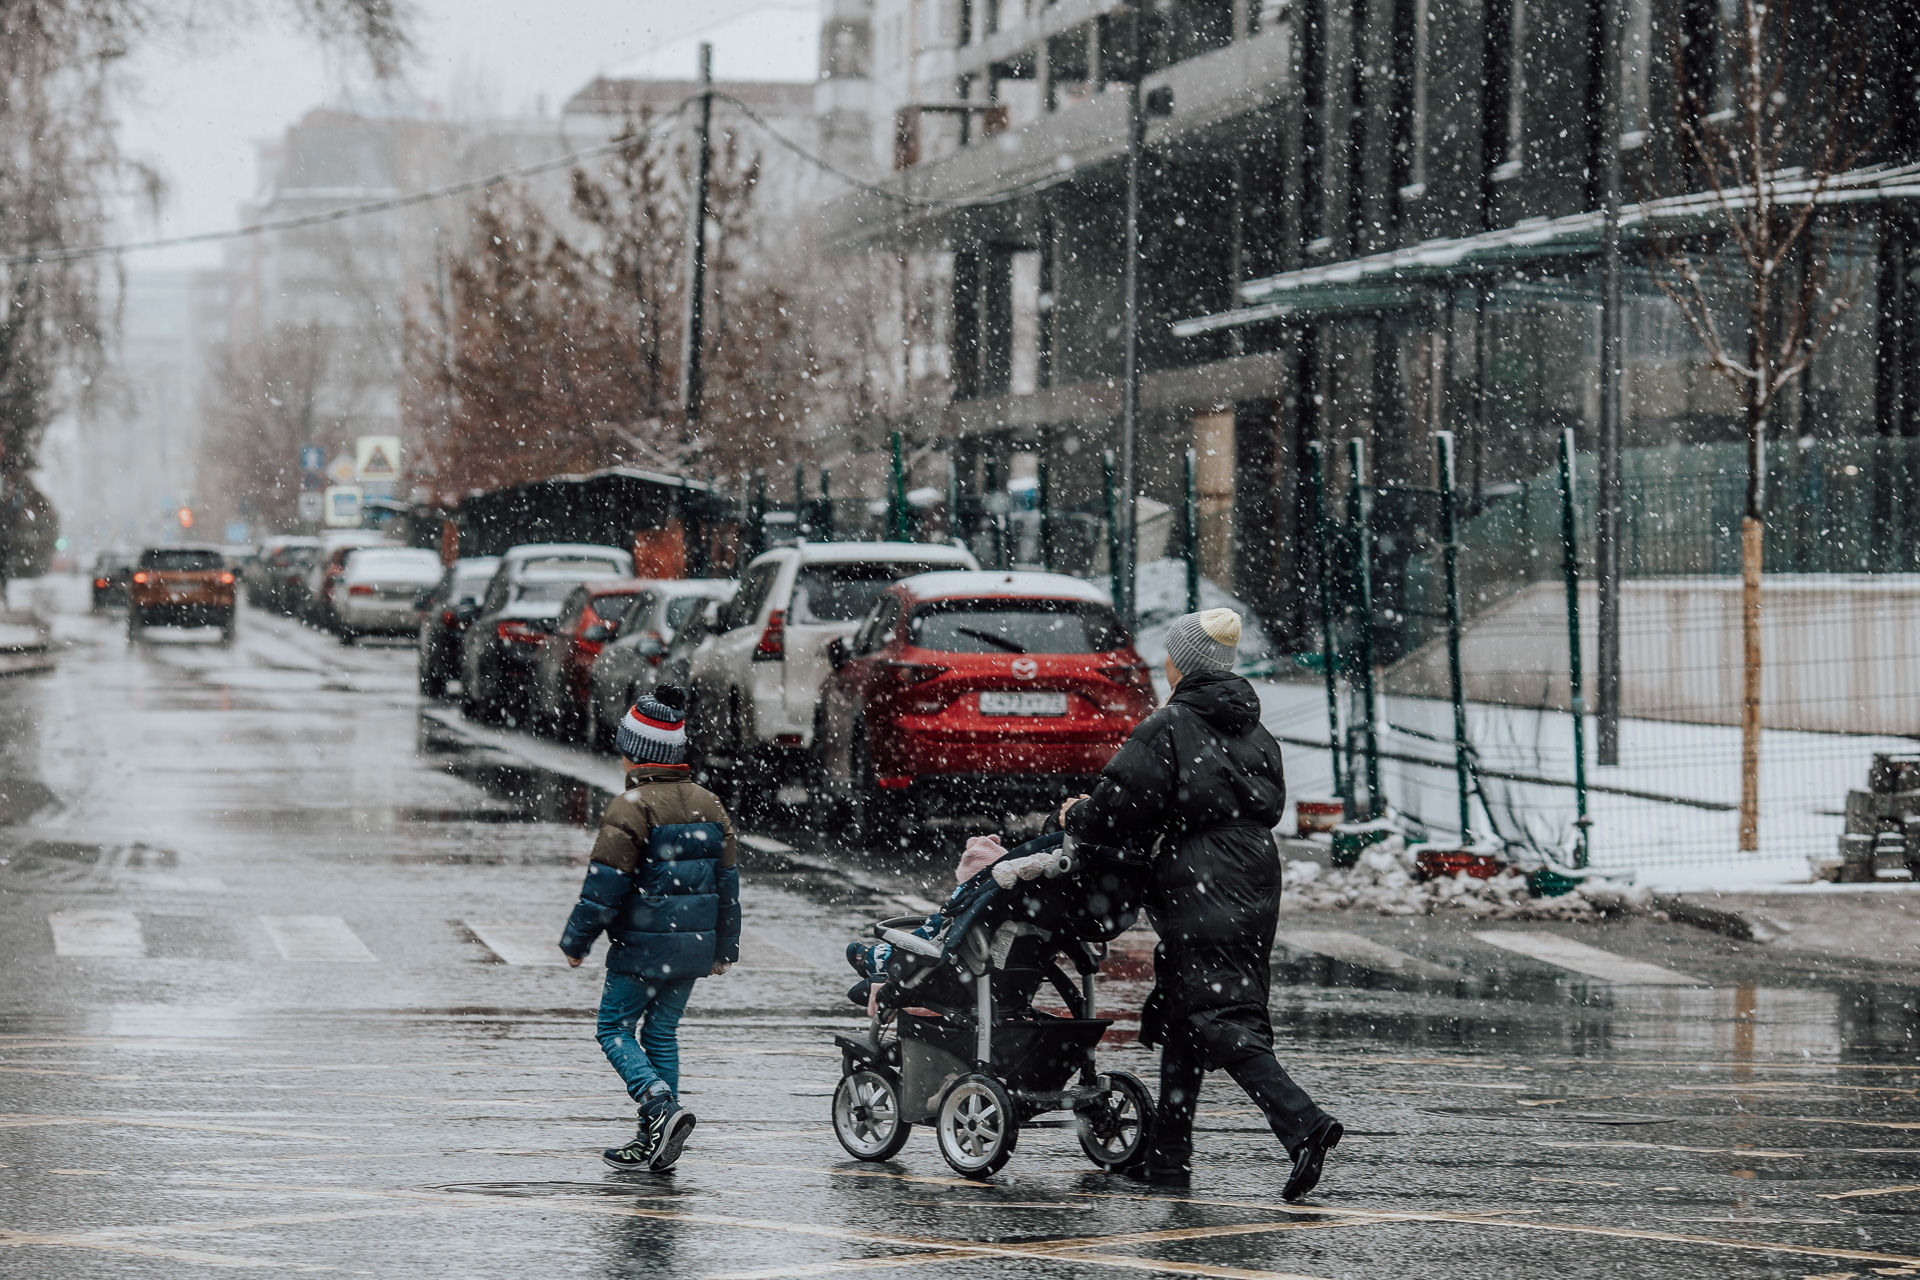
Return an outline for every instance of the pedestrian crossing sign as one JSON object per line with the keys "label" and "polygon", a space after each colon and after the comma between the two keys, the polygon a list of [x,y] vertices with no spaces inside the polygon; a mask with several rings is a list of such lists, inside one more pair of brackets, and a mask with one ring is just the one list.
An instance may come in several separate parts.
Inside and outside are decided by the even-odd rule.
{"label": "pedestrian crossing sign", "polygon": [[356,439],[355,466],[355,480],[359,483],[389,483],[399,480],[401,453],[400,439],[396,436],[361,436]]}

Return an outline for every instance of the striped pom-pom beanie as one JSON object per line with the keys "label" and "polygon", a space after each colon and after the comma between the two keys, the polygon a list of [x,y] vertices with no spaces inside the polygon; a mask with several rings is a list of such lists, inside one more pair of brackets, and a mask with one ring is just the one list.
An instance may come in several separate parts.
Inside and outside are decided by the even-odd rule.
{"label": "striped pom-pom beanie", "polygon": [[633,762],[666,765],[685,764],[687,752],[685,725],[685,693],[676,686],[664,685],[640,697],[619,724],[616,735],[617,748],[622,757]]}

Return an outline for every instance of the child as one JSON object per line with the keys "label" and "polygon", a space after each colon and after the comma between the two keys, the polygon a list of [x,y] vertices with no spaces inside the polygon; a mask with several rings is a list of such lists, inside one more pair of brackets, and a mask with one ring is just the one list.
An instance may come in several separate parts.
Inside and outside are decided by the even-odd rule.
{"label": "child", "polygon": [[685,693],[665,684],[640,699],[622,720],[615,738],[625,767],[626,791],[606,805],[582,891],[558,945],[576,968],[603,930],[608,934],[607,971],[596,1038],[638,1107],[638,1132],[627,1145],[602,1152],[606,1165],[621,1171],[665,1171],[677,1161],[697,1119],[677,1101],[678,1059],[677,1027],[698,977],[723,975],[737,959],[741,921],[735,835],[728,815],[716,796],[691,782],[686,762]]}

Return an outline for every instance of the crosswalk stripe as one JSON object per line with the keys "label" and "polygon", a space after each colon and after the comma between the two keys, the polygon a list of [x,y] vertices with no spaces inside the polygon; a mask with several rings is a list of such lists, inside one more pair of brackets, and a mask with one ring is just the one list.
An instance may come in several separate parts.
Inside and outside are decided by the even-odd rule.
{"label": "crosswalk stripe", "polygon": [[1349,932],[1288,929],[1278,939],[1288,949],[1319,954],[1347,964],[1376,971],[1412,977],[1446,980],[1459,978],[1457,972]]}
{"label": "crosswalk stripe", "polygon": [[560,931],[554,924],[519,921],[485,921],[468,919],[461,922],[506,964],[518,966],[564,966],[567,960],[558,947]]}
{"label": "crosswalk stripe", "polygon": [[263,916],[259,919],[284,959],[295,961],[328,962],[372,962],[377,959],[341,917],[306,915],[290,916]]}
{"label": "crosswalk stripe", "polygon": [[1580,973],[1625,985],[1709,986],[1704,980],[1676,971],[1624,957],[1547,932],[1505,930],[1475,933],[1475,937],[1489,944]]}
{"label": "crosswalk stripe", "polygon": [[66,957],[144,958],[146,951],[141,925],[134,913],[124,911],[70,910],[50,913],[48,917],[54,938],[56,955]]}

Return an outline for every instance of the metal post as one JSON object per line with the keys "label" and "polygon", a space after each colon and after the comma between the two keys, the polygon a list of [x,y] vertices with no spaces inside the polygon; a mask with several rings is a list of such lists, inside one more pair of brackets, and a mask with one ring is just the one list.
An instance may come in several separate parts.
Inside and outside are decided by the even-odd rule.
{"label": "metal post", "polygon": [[1364,441],[1356,437],[1349,440],[1349,456],[1352,473],[1349,500],[1349,522],[1355,544],[1357,665],[1364,715],[1362,723],[1369,819],[1381,817],[1372,634],[1370,503],[1366,494]]}
{"label": "metal post", "polygon": [[946,531],[949,541],[959,540],[960,481],[958,463],[953,453],[949,451],[947,462],[947,500]]}
{"label": "metal post", "polygon": [[820,536],[822,541],[833,541],[835,536],[835,519],[830,493],[830,469],[823,466],[820,475],[820,502],[821,524]]}
{"label": "metal post", "polygon": [[710,137],[712,69],[712,45],[704,42],[699,47],[699,73],[702,90],[698,101],[693,198],[690,205],[689,245],[690,260],[682,370],[682,399],[690,437],[701,418],[703,393],[705,241],[711,149]]}
{"label": "metal post", "polygon": [[1346,796],[1338,705],[1336,647],[1335,642],[1332,566],[1330,551],[1330,524],[1325,505],[1323,445],[1317,440],[1306,445],[1309,470],[1307,482],[1312,496],[1317,556],[1316,562],[1318,595],[1321,621],[1321,656],[1326,689],[1333,790],[1335,794]]}
{"label": "metal post", "polygon": [[1443,556],[1448,632],[1448,658],[1453,720],[1459,824],[1463,846],[1471,844],[1470,769],[1468,732],[1461,661],[1461,616],[1458,577],[1459,541],[1455,495],[1456,487],[1455,441],[1452,431],[1435,432],[1438,450],[1441,509],[1444,542]]}
{"label": "metal post", "polygon": [[1120,602],[1123,597],[1121,589],[1120,539],[1115,486],[1116,462],[1113,450],[1105,450],[1103,454],[1103,470],[1106,513],[1106,527],[1109,564],[1110,592],[1115,603],[1116,613],[1120,610]]}
{"label": "metal post", "polygon": [[1184,453],[1184,508],[1186,579],[1186,611],[1190,613],[1198,611],[1200,604],[1200,538],[1197,484],[1197,462],[1195,450],[1189,447]]}
{"label": "metal post", "polygon": [[794,509],[794,527],[796,539],[800,538],[808,529],[805,512],[806,504],[804,488],[804,471],[802,463],[796,462],[794,466],[793,479]]}
{"label": "metal post", "polygon": [[1619,764],[1620,666],[1620,454],[1622,421],[1621,260],[1619,212],[1622,178],[1619,144],[1619,52],[1621,29],[1620,0],[1600,0],[1602,23],[1600,133],[1603,210],[1601,257],[1601,361],[1596,509],[1597,664],[1598,764]]}
{"label": "metal post", "polygon": [[756,556],[765,549],[766,476],[763,470],[756,468],[751,475],[751,482],[749,513],[749,536],[750,556]]}
{"label": "metal post", "polygon": [[895,430],[891,435],[891,462],[889,504],[890,521],[889,536],[893,541],[907,541],[907,515],[904,482],[903,437],[901,432]]}
{"label": "metal post", "polygon": [[1039,549],[1042,569],[1048,571],[1052,569],[1051,543],[1052,533],[1050,476],[1048,464],[1044,457],[1037,464],[1037,494],[1039,513]]}
{"label": "metal post", "polygon": [[1137,519],[1136,453],[1140,390],[1139,321],[1139,284],[1141,173],[1145,139],[1145,120],[1142,100],[1144,71],[1143,32],[1147,10],[1146,0],[1133,0],[1129,21],[1129,57],[1127,85],[1126,236],[1123,293],[1124,356],[1123,415],[1119,464],[1120,516],[1119,557],[1115,578],[1122,592],[1115,595],[1115,605],[1124,623],[1134,624],[1134,599],[1136,583]]}
{"label": "metal post", "polygon": [[1579,617],[1579,569],[1577,556],[1574,433],[1571,427],[1563,432],[1560,443],[1559,467],[1562,513],[1561,523],[1570,650],[1569,671],[1573,736],[1577,840],[1574,857],[1574,867],[1586,867],[1588,860],[1588,820],[1584,746],[1584,703]]}

